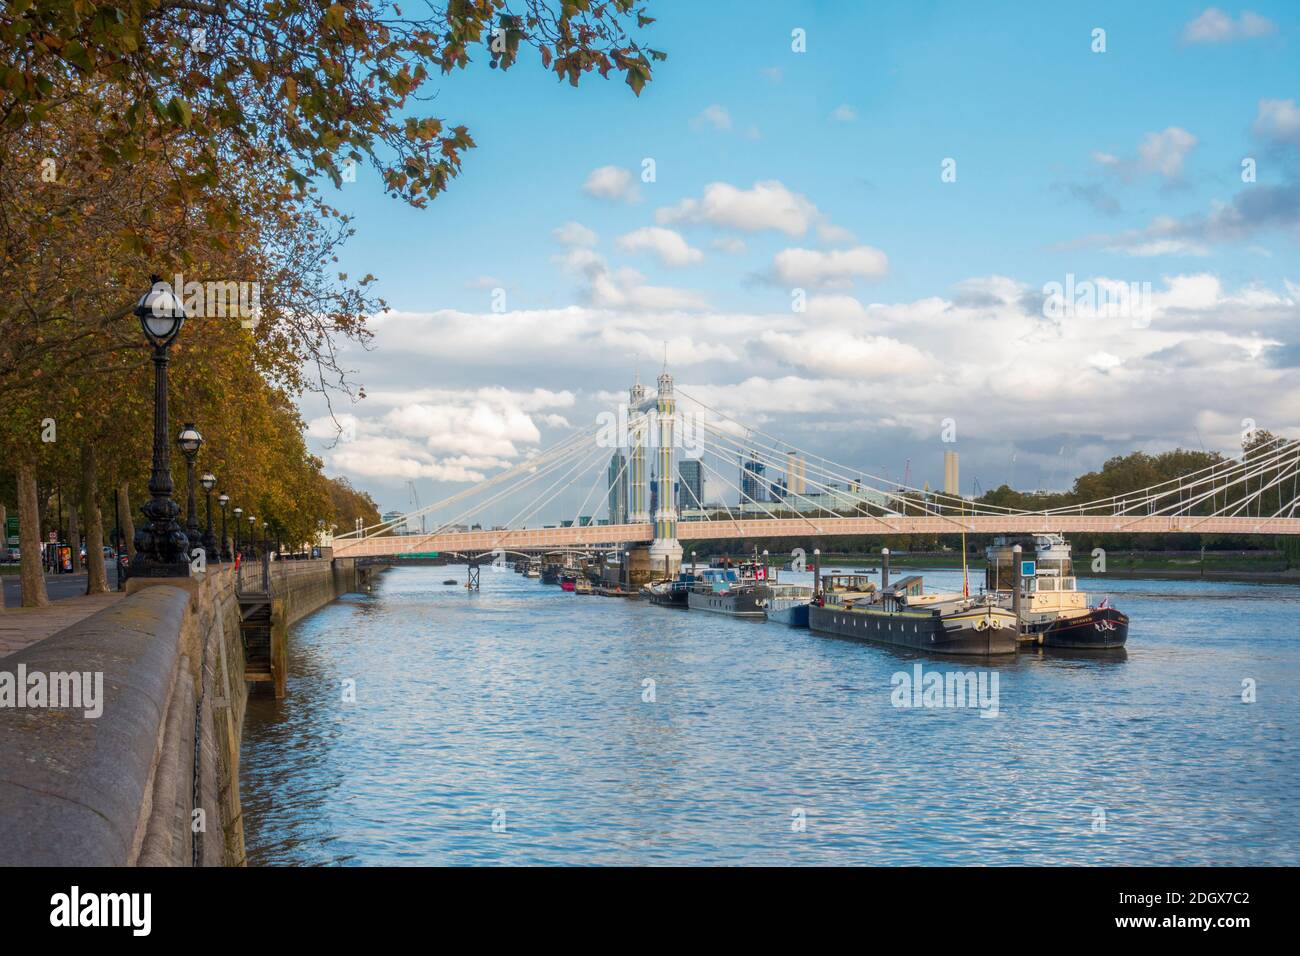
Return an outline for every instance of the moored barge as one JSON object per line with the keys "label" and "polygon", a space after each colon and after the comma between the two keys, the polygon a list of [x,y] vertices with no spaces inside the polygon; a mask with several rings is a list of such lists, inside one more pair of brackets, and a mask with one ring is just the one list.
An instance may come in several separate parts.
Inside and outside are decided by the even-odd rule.
{"label": "moored barge", "polygon": [[960,655],[992,655],[1014,653],[1017,648],[1015,615],[999,606],[995,597],[987,595],[972,598],[960,593],[925,593],[920,576],[906,576],[890,587],[886,580],[879,589],[859,575],[826,575],[820,593],[808,609],[809,628],[814,632],[872,641],[936,653]]}

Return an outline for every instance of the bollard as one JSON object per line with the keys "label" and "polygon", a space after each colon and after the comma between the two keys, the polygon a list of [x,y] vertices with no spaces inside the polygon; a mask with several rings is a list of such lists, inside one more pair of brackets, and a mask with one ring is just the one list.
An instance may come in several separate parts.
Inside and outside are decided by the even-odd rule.
{"label": "bollard", "polygon": [[881,578],[881,590],[884,591],[888,589],[889,583],[890,563],[889,565],[890,551],[888,547],[882,547],[881,552],[882,559]]}
{"label": "bollard", "polygon": [[822,583],[821,574],[820,553],[820,549],[814,549],[813,553],[814,563],[814,599],[819,598],[821,594]]}

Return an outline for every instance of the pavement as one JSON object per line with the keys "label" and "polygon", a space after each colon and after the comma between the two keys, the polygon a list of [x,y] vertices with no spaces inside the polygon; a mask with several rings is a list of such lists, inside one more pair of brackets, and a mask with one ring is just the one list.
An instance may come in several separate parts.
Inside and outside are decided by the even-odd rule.
{"label": "pavement", "polygon": [[[45,578],[47,594],[51,602],[54,602],[85,595],[86,585],[86,574],[82,572],[73,574],[46,574]],[[5,608],[19,608],[21,604],[21,592],[18,574],[3,574],[0,578],[3,582],[4,604]],[[116,588],[116,568],[111,566],[108,569],[108,583],[111,590]]]}

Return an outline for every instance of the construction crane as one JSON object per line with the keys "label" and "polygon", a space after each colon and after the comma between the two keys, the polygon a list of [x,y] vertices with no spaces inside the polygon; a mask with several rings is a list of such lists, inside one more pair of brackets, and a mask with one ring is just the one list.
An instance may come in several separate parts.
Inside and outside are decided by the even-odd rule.
{"label": "construction crane", "polygon": [[[408,480],[407,483],[410,498],[411,510],[413,512],[419,511],[421,506],[415,484],[412,480]],[[426,532],[425,517],[422,513],[420,517],[421,527],[420,532],[423,536]]]}

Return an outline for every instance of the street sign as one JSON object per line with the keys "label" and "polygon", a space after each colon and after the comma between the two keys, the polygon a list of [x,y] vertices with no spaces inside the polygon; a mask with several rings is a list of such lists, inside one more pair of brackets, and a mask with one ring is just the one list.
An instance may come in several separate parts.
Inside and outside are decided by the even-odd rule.
{"label": "street sign", "polygon": [[1021,577],[1033,577],[1036,573],[1036,562],[1032,560],[1025,560],[1021,562]]}

